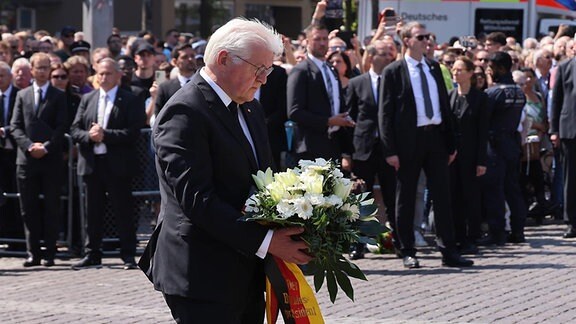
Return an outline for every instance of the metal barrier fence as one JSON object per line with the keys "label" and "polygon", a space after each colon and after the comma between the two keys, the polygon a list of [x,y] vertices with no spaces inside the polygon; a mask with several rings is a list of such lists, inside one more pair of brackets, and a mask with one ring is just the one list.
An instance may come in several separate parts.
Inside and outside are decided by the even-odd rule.
{"label": "metal barrier fence", "polygon": [[[66,229],[62,232],[60,238],[57,243],[58,246],[71,246],[72,242],[72,238],[73,210],[74,181],[76,177],[75,166],[73,157],[74,155],[74,147],[72,139],[69,134],[65,134],[65,139],[68,146],[67,154],[68,158],[65,163],[66,171],[64,172],[65,180],[62,187],[62,192],[60,199],[66,203],[64,210],[66,211],[65,219],[66,223]],[[0,237],[0,245],[16,243],[21,245],[26,243],[25,238]],[[20,195],[18,192],[4,192],[3,194],[6,199],[12,199],[17,201],[16,206],[18,210],[17,211],[19,214],[19,204],[18,200]],[[26,251],[12,251],[0,249],[0,255],[7,255],[12,256],[25,255]],[[12,217],[12,215],[0,215],[0,217]],[[44,195],[39,195],[42,200]]]}
{"label": "metal barrier fence", "polygon": [[[159,206],[160,196],[157,177],[154,164],[154,154],[151,144],[151,129],[142,129],[140,137],[137,142],[138,165],[140,169],[137,176],[133,180],[133,187],[132,194],[134,198],[134,225],[137,230],[137,238],[139,242],[146,241],[152,233],[157,213],[153,212],[155,205]],[[58,242],[59,250],[58,257],[65,257],[81,253],[85,240],[86,198],[85,189],[82,179],[76,175],[76,159],[68,158],[67,162],[66,179],[61,200],[66,202],[66,214],[63,220],[61,238]],[[103,250],[105,254],[117,253],[118,242],[113,213],[108,201],[104,218],[105,229],[103,243]],[[6,238],[0,237],[0,255],[25,255],[25,251],[9,251],[1,248],[2,245],[14,243],[24,244],[26,239],[18,238]],[[74,145],[70,136],[66,133],[65,137],[68,143],[68,157],[74,157],[78,147]],[[3,193],[7,199],[18,199],[19,193]]]}

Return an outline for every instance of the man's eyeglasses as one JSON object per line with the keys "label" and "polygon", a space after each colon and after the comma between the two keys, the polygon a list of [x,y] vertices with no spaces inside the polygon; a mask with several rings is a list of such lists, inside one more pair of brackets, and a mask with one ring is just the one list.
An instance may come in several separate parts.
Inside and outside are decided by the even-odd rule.
{"label": "man's eyeglasses", "polygon": [[485,62],[489,61],[489,59],[487,58],[477,58],[478,61]]}
{"label": "man's eyeglasses", "polygon": [[344,46],[333,46],[329,47],[329,50],[333,52],[337,51],[341,51],[342,52],[346,51],[346,47]]}
{"label": "man's eyeglasses", "polygon": [[419,41],[428,40],[430,39],[430,35],[429,34],[426,34],[422,35],[418,35],[413,37],[415,38]]}
{"label": "man's eyeglasses", "polygon": [[268,77],[271,73],[273,70],[273,66],[267,67],[263,65],[261,66],[260,67],[246,60],[239,56],[235,55],[235,56],[244,62],[247,63],[255,68],[256,68],[255,75],[256,77],[263,76]]}
{"label": "man's eyeglasses", "polygon": [[62,80],[66,80],[68,77],[68,76],[64,74],[62,75],[52,75],[51,78],[56,79]]}

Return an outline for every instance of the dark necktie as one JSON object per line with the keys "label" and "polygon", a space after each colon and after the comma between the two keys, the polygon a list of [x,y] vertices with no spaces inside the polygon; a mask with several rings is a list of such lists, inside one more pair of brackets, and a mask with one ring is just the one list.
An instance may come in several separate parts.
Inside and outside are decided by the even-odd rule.
{"label": "dark necktie", "polygon": [[331,73],[327,63],[323,63],[323,67],[325,78],[326,78],[327,86],[328,97],[330,102],[330,107],[331,115],[333,115],[334,109],[334,108],[333,87],[331,78],[330,77],[329,73]]}
{"label": "dark necktie", "polygon": [[380,87],[381,81],[381,76],[378,76],[377,81],[376,90],[375,94],[376,93],[375,97],[376,101],[377,105],[378,104]]}
{"label": "dark necktie", "polygon": [[418,63],[417,65],[419,69],[422,89],[425,107],[425,115],[430,119],[432,119],[434,115],[433,110],[432,102],[431,102],[429,86],[427,80],[426,76],[423,69],[422,63]]}
{"label": "dark necktie", "polygon": [[39,106],[40,107],[42,100],[42,89],[40,88],[38,88],[37,93],[37,101],[35,106],[35,110],[38,111]]}
{"label": "dark necktie", "polygon": [[5,103],[5,99],[6,97],[3,93],[1,96],[1,103],[0,108],[1,106],[0,115],[0,127],[2,127],[6,125],[5,116],[6,110]]}
{"label": "dark necktie", "polygon": [[227,107],[231,113],[234,124],[238,131],[243,135],[241,140],[246,149],[250,151],[252,154],[251,156],[256,167],[258,167],[258,160],[256,154],[255,149],[251,144],[243,130],[239,120],[238,112],[239,106],[236,102],[232,101]]}

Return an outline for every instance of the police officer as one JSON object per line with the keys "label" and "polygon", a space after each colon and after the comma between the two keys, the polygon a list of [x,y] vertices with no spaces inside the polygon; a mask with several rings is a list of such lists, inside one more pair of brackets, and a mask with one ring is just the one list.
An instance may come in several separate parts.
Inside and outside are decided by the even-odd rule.
{"label": "police officer", "polygon": [[[486,91],[488,97],[489,121],[489,134],[487,170],[483,186],[483,204],[486,217],[490,230],[488,236],[478,241],[479,245],[504,245],[507,241],[511,243],[520,243],[525,241],[524,234],[524,227],[527,211],[519,184],[519,167],[522,150],[520,135],[518,128],[526,99],[520,87],[514,83],[511,72],[512,61],[510,55],[504,52],[494,52],[489,58],[488,71],[492,73],[494,83]],[[505,205],[507,201],[511,213],[510,217],[511,233],[506,238],[505,229]]]}

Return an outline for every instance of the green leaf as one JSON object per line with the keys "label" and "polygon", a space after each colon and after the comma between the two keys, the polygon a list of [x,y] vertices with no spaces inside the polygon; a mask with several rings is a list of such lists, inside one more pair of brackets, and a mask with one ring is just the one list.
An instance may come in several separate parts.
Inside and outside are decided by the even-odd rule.
{"label": "green leaf", "polygon": [[318,292],[321,288],[324,282],[325,275],[325,271],[321,269],[320,269],[314,273],[314,284],[316,292]]}
{"label": "green leaf", "polygon": [[365,216],[369,216],[372,215],[377,212],[378,208],[379,207],[375,204],[370,204],[372,205],[361,205],[359,208],[359,212],[361,217]]}
{"label": "green leaf", "polygon": [[374,237],[384,232],[387,232],[386,227],[380,223],[376,221],[369,221],[367,222],[359,222],[358,224],[358,228],[359,232],[366,236],[370,236]]}
{"label": "green leaf", "polygon": [[360,236],[357,241],[358,243],[367,244],[376,245],[377,243],[377,241],[373,238],[365,236]]}
{"label": "green leaf", "polygon": [[327,270],[326,272],[326,276],[327,286],[331,302],[334,303],[337,295],[338,286],[337,286],[333,271],[331,270]]}
{"label": "green leaf", "polygon": [[354,301],[354,291],[350,281],[347,275],[343,272],[337,269],[334,272],[338,284],[349,298],[353,301]]}
{"label": "green leaf", "polygon": [[347,274],[352,277],[363,280],[367,280],[367,279],[361,270],[353,263],[352,263],[345,259],[341,259],[338,263],[339,268]]}

